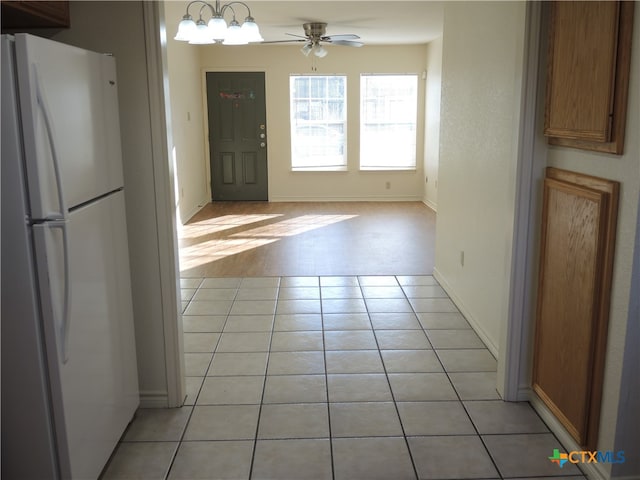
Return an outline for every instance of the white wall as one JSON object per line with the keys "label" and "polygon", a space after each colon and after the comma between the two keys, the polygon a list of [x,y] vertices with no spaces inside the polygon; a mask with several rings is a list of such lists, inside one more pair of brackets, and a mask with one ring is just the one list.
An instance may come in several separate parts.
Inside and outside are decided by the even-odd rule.
{"label": "white wall", "polygon": [[199,48],[187,43],[173,40],[179,21],[185,13],[186,2],[166,1],[165,6],[165,16],[167,24],[167,49],[172,117],[173,145],[172,153],[174,157],[178,188],[176,194],[179,219],[183,224],[198,211],[200,207],[210,201],[207,178],[205,144],[207,140],[203,120],[202,90]]}
{"label": "white wall", "polygon": [[[415,73],[421,76],[426,67],[426,46],[367,46],[356,48],[328,46],[329,54],[324,58],[317,61],[317,74],[347,74],[348,142],[347,148],[349,172],[291,172],[290,163],[289,74],[311,74],[311,59],[301,54],[299,46],[278,46],[268,45],[233,47],[214,45],[198,47],[201,53],[201,65],[204,71],[264,71],[266,82],[269,194],[270,201],[398,200],[423,200],[424,115],[419,108],[417,171],[379,172],[362,172],[358,171],[359,157],[359,74],[364,73]],[[424,81],[419,79],[419,104],[424,105],[425,94]],[[387,190],[384,185],[387,181],[391,183],[391,188]]]}
{"label": "white wall", "polygon": [[143,404],[149,399],[160,405],[166,403],[167,389],[163,320],[162,292],[159,257],[158,222],[162,220],[157,217],[154,178],[153,151],[153,139],[151,133],[150,104],[142,2],[111,2],[89,1],[85,2],[71,2],[71,28],[52,36],[54,40],[101,52],[109,52],[115,54],[117,65],[121,132],[131,267],[133,301],[140,390]]}
{"label": "white wall", "polygon": [[442,71],[442,49],[443,45],[442,36],[427,44],[427,64],[425,126],[425,144],[424,167],[426,179],[423,202],[436,211],[437,207],[440,137],[441,95]]}
{"label": "white wall", "polygon": [[[629,311],[625,344],[625,355],[621,380],[621,384],[615,443],[614,451],[625,450],[625,464],[618,464],[612,467],[612,478],[627,478],[640,477],[640,432],[637,426],[638,413],[640,412],[640,375],[638,375],[638,367],[640,363],[640,320],[640,295],[634,293],[630,298]],[[633,271],[630,292],[640,292],[640,199],[639,197],[636,225],[636,233],[633,262]]]}
{"label": "white wall", "polygon": [[[525,2],[451,2],[445,4],[443,47],[440,140],[440,161],[438,179],[438,215],[436,233],[436,264],[434,273],[494,354],[498,354],[499,334],[507,320],[513,227],[518,126],[519,122],[525,22]],[[464,251],[464,267],[460,262]]]}
{"label": "white wall", "polygon": [[[631,292],[631,283],[636,232],[638,227],[637,220],[638,201],[640,194],[640,115],[640,15],[635,14],[634,25],[632,59],[624,155],[620,156],[603,154],[574,149],[550,146],[548,150],[548,165],[621,182],[616,240],[610,315],[602,405],[598,444],[598,450],[613,450],[617,423],[618,407],[621,400],[620,393],[627,327],[627,322],[631,320],[629,316],[630,295],[637,297],[638,291]],[[638,365],[635,364],[635,374],[638,375]],[[629,355],[627,362],[634,357]],[[635,411],[636,426],[638,417]],[[610,469],[610,464],[603,468]],[[637,349],[638,345],[631,347]]]}

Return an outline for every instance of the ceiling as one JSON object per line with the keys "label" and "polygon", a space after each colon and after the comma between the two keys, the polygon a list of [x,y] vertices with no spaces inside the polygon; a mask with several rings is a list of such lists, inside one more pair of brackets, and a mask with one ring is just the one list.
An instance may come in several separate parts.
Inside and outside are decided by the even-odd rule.
{"label": "ceiling", "polygon": [[[326,35],[352,33],[359,35],[364,43],[370,45],[424,44],[442,35],[443,11],[443,2],[417,1],[378,1],[374,0],[340,1],[289,1],[245,0],[248,5],[265,41],[272,41],[292,39],[287,33],[304,35],[302,24],[308,22],[324,22],[328,24]],[[240,5],[233,5],[239,22],[247,15],[245,8]],[[197,19],[197,9],[195,4],[189,12]]]}

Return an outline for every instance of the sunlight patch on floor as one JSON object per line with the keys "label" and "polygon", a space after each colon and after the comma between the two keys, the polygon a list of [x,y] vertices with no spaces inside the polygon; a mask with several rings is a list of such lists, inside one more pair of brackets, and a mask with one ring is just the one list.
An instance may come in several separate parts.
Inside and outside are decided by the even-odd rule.
{"label": "sunlight patch on floor", "polygon": [[282,217],[284,214],[254,214],[250,215],[227,215],[208,219],[179,226],[178,231],[179,238],[195,238],[232,229],[251,224]]}
{"label": "sunlight patch on floor", "polygon": [[295,218],[245,231],[232,235],[232,237],[282,237],[293,236],[343,221],[358,217],[355,215],[304,215]]}
{"label": "sunlight patch on floor", "polygon": [[185,225],[180,233],[181,238],[188,239],[204,238],[196,244],[182,247],[180,251],[180,265],[183,270],[200,266],[233,255],[276,242],[281,238],[297,235],[357,217],[357,215],[304,215],[255,228],[233,234],[226,238],[206,240],[203,239],[209,235],[223,231],[267,220],[272,220],[283,216],[281,213],[271,215],[227,215]]}

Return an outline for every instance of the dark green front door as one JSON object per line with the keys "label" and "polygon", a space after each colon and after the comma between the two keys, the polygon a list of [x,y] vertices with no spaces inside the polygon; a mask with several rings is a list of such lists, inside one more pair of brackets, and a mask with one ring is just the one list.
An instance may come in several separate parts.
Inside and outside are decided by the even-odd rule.
{"label": "dark green front door", "polygon": [[207,91],[212,200],[254,201],[268,200],[266,129],[265,83],[263,72],[237,72],[231,73],[210,72],[206,73]]}

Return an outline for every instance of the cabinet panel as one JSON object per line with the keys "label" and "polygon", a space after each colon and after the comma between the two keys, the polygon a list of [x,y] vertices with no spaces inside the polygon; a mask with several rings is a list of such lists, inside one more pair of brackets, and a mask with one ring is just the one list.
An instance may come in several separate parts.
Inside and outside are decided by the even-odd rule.
{"label": "cabinet panel", "polygon": [[579,444],[594,451],[596,447],[605,354],[617,205],[618,183],[551,168],[545,179],[539,286],[534,354],[533,389],[562,423]]}
{"label": "cabinet panel", "polygon": [[617,34],[619,10],[619,2],[602,1],[604,2],[554,2],[552,9],[551,44],[549,63],[548,106],[545,122],[545,134],[551,136],[589,140],[604,142],[610,140],[610,125],[615,77]]}
{"label": "cabinet panel", "polygon": [[568,2],[560,1],[552,3],[547,81],[547,91],[544,133],[551,144],[609,153],[623,154],[633,26],[634,1],[574,1]]}
{"label": "cabinet panel", "polygon": [[2,29],[9,29],[52,28],[68,28],[70,24],[69,1],[48,1],[42,0],[34,1],[18,0],[3,1],[2,2]]}

